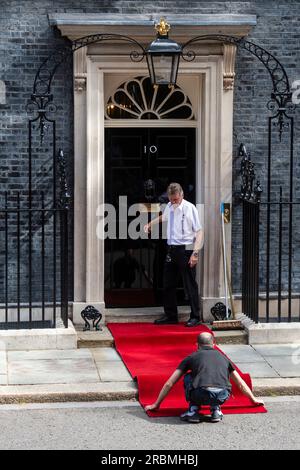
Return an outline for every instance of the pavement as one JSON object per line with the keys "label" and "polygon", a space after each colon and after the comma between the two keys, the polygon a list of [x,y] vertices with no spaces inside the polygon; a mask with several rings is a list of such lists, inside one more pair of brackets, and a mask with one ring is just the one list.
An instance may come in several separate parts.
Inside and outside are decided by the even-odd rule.
{"label": "pavement", "polygon": [[[130,375],[113,345],[113,340],[108,331],[105,327],[103,332],[87,332],[79,340],[79,349],[69,350],[0,351],[0,403],[53,402],[113,400],[136,400],[138,396],[136,384]],[[250,373],[252,378],[254,391],[258,396],[275,395],[300,395],[300,344],[261,345],[231,344],[220,344],[221,348],[242,371]],[[220,342],[224,341],[224,335],[221,335]],[[102,340],[97,342],[97,338]]]}

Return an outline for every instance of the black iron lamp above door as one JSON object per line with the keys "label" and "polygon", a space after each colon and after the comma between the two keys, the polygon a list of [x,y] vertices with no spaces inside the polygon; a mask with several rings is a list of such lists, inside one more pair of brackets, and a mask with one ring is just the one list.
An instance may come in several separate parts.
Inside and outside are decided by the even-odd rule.
{"label": "black iron lamp above door", "polygon": [[165,85],[174,86],[176,83],[180,56],[182,52],[182,46],[168,37],[168,33],[170,29],[170,25],[166,23],[165,19],[161,18],[160,23],[155,26],[157,33],[157,37],[146,50],[146,55],[151,83],[154,85]]}

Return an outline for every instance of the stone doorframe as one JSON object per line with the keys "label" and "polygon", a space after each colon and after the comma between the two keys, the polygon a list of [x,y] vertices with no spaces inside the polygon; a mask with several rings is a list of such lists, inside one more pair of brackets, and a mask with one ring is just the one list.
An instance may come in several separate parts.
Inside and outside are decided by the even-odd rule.
{"label": "stone doorframe", "polygon": [[[74,223],[75,227],[74,242],[74,290],[73,319],[75,323],[81,323],[80,311],[90,303],[105,313],[104,294],[104,241],[97,238],[96,233],[98,221],[97,212],[98,205],[104,202],[104,113],[105,101],[104,78],[106,73],[118,72],[132,74],[135,70],[137,75],[147,73],[146,63],[132,63],[128,56],[117,56],[121,46],[106,45],[102,43],[79,49],[74,55],[74,103],[75,125],[74,145],[75,153]],[[234,45],[217,44],[210,42],[199,45],[197,58],[192,62],[181,61],[179,73],[194,75],[201,85],[201,98],[198,103],[201,126],[198,131],[200,135],[196,156],[197,160],[197,203],[204,203],[203,218],[205,230],[205,242],[198,271],[201,302],[205,319],[210,319],[210,307],[222,299],[224,290],[221,245],[220,203],[232,201],[232,144],[234,67],[236,50]],[[201,27],[187,23],[181,31],[178,25],[179,36],[172,35],[173,39],[183,42],[182,38],[192,37],[205,32],[231,33],[237,36],[245,36],[255,23],[255,19],[251,18],[233,19],[234,26],[230,25],[228,30],[225,15],[221,16],[226,25],[222,28],[219,23],[215,30],[210,19],[203,18]],[[92,18],[85,24],[84,18],[74,20],[73,15],[71,20],[50,18],[50,22],[57,25],[63,33],[72,39],[94,32],[95,25]],[[153,37],[153,31],[149,32],[149,25],[139,24],[138,33],[146,45]],[[128,27],[121,18],[116,26],[118,32],[134,37],[132,25],[128,19]],[[231,245],[231,224],[226,226],[228,258],[230,263]],[[103,23],[97,30],[104,31]],[[208,32],[205,25],[208,20]],[[111,23],[106,24],[112,30]]]}
{"label": "stone doorframe", "polygon": [[[91,304],[103,311],[105,306],[104,301],[104,241],[97,238],[96,234],[99,217],[96,216],[98,205],[104,203],[104,186],[105,182],[104,161],[104,110],[106,104],[104,100],[104,75],[121,67],[122,73],[132,74],[134,67],[137,75],[148,73],[145,65],[131,63],[122,57],[112,62],[97,55],[89,55],[85,57],[86,71],[78,73],[79,63],[82,62],[86,51],[80,50],[75,62],[75,85],[74,89],[75,105],[75,184],[74,193],[75,201],[74,222],[75,226],[74,249],[74,295],[73,318],[76,323],[80,320],[80,312],[86,305]],[[232,194],[232,132],[233,110],[233,85],[235,46],[224,46],[223,55],[198,57],[193,63],[181,63],[181,73],[191,74],[200,79],[201,89],[198,112],[200,116],[200,144],[196,151],[197,171],[196,179],[197,185],[197,203],[204,204],[203,219],[205,230],[205,242],[198,274],[201,301],[205,318],[209,317],[211,307],[222,297],[223,285],[222,262],[220,236],[221,232],[219,207],[221,202],[231,202]],[[227,245],[229,260],[231,249],[231,230],[227,226]]]}

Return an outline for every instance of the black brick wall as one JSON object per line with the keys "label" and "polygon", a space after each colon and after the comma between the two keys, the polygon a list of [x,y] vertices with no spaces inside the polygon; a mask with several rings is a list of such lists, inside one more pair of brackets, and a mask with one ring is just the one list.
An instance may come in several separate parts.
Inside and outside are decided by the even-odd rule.
{"label": "black brick wall", "polygon": [[[5,81],[7,92],[6,105],[0,104],[0,129],[1,183],[0,206],[4,205],[4,191],[9,189],[11,199],[17,190],[23,191],[25,201],[28,173],[27,115],[25,107],[31,93],[35,73],[40,64],[56,47],[65,43],[59,32],[50,27],[47,15],[56,12],[113,13],[146,13],[172,13],[215,14],[225,13],[256,14],[258,23],[248,38],[278,57],[286,68],[291,82],[300,78],[300,53],[299,49],[300,27],[300,2],[295,0],[263,1],[123,1],[67,0],[13,1],[0,0],[0,80]],[[237,61],[237,74],[235,87],[234,144],[233,193],[240,188],[238,146],[242,142],[246,144],[256,165],[263,189],[266,190],[267,125],[268,113],[266,106],[271,94],[271,82],[267,72],[260,62],[244,51],[239,51]],[[72,73],[71,64],[60,68],[55,78],[53,89],[58,110],[57,131],[57,147],[62,147],[67,155],[69,182],[73,185],[73,132]],[[52,162],[48,151],[49,143],[46,138],[44,150],[40,152],[39,143],[35,141],[33,166],[35,187],[51,196]],[[234,292],[241,290],[241,205],[236,203],[233,209],[232,227],[233,245],[232,274]],[[272,174],[277,181],[272,188],[274,197],[278,197],[278,185],[282,183],[284,196],[288,194],[288,182],[289,166],[285,136],[281,145],[276,144]],[[295,130],[295,197],[299,197],[299,131]],[[300,221],[299,210],[294,213],[294,236],[299,238],[298,226]],[[14,240],[11,236],[11,261],[14,266]],[[295,273],[295,281],[299,287],[300,262]],[[274,256],[272,273],[276,273],[277,260]],[[261,237],[262,257],[266,238]],[[299,119],[299,107],[295,110],[296,124]],[[264,283],[264,273],[262,269],[260,282]],[[277,214],[272,218],[275,227]],[[22,273],[26,279],[26,265]],[[0,261],[3,267],[3,253]]]}

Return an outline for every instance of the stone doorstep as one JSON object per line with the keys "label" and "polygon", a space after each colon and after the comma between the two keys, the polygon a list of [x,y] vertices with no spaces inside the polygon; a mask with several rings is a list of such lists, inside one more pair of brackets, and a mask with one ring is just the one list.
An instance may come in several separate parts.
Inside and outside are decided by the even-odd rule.
{"label": "stone doorstep", "polygon": [[[134,401],[138,400],[138,392],[136,384],[133,382],[105,382],[98,384],[74,384],[70,385],[62,384],[11,386],[0,386],[0,404],[50,403],[57,402],[82,402],[105,401],[125,401],[129,400]],[[287,396],[300,395],[300,378],[284,379],[279,379],[253,379],[253,391],[258,396]]]}
{"label": "stone doorstep", "polygon": [[[110,309],[105,309],[105,323],[126,322],[124,323],[141,322],[143,323],[148,322],[153,323],[155,319],[159,318],[164,312],[162,307],[149,307],[147,308],[132,308],[124,309],[120,308]],[[189,315],[190,309],[187,307],[179,307],[178,316],[180,322],[184,322],[189,319]]]}
{"label": "stone doorstep", "polygon": [[[145,308],[121,308],[105,309],[105,324],[110,323],[122,322],[127,323],[141,322],[144,323],[149,322],[153,323],[159,316],[163,314],[163,307],[149,307]],[[114,347],[114,340],[107,327],[102,324],[100,325],[103,329],[103,331],[98,332],[94,330],[83,332],[83,323],[74,324],[78,335],[78,348],[112,347]],[[243,330],[231,330],[227,331],[215,331],[214,333],[218,344],[248,344],[248,338],[247,333]],[[179,306],[179,322],[185,322],[189,317],[190,308],[187,306]],[[211,325],[207,323],[206,325],[210,327]]]}
{"label": "stone doorstep", "polygon": [[[110,332],[106,326],[102,326],[102,331],[82,331],[82,325],[75,325],[78,337],[78,348],[89,348],[114,347],[114,341],[113,337]],[[231,331],[215,331],[214,333],[216,338],[217,344],[248,344],[248,337],[246,331],[239,331],[233,330]]]}

